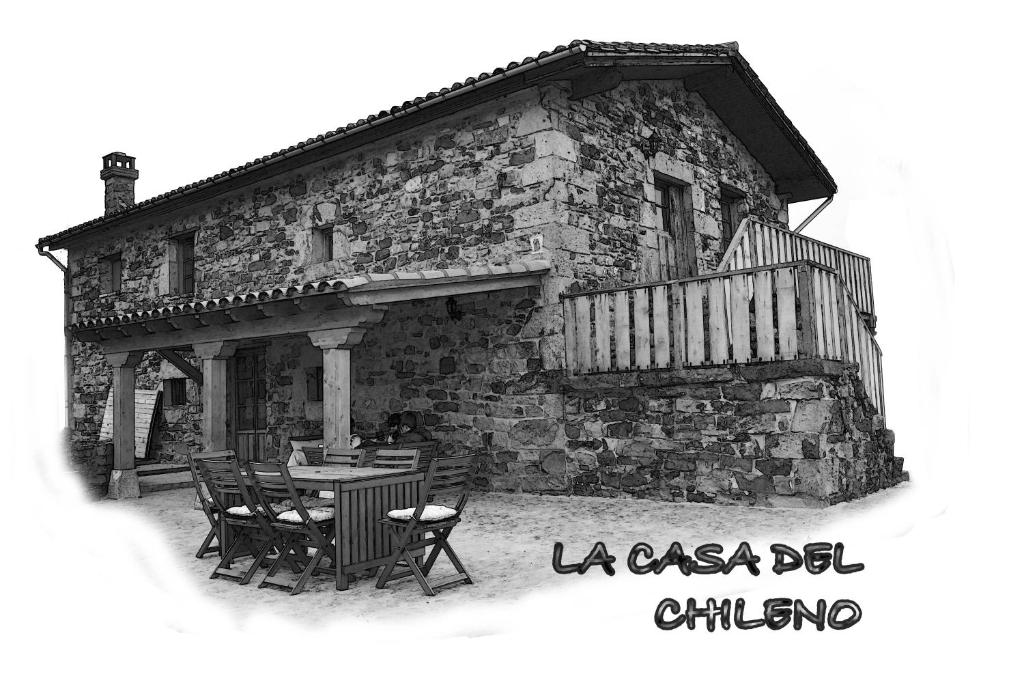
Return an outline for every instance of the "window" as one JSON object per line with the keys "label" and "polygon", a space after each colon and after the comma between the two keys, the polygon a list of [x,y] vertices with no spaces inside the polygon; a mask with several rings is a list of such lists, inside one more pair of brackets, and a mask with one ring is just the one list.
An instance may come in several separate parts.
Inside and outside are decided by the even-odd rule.
{"label": "window", "polygon": [[169,244],[169,261],[171,293],[180,294],[195,293],[195,232],[174,237]]}
{"label": "window", "polygon": [[334,232],[333,227],[314,228],[312,236],[313,240],[312,249],[313,262],[325,262],[333,260],[334,256],[333,241],[334,243]]}
{"label": "window", "polygon": [[721,189],[720,200],[722,216],[722,247],[723,252],[727,249],[747,212],[745,196],[741,191],[724,186]]}
{"label": "window", "polygon": [[186,378],[172,378],[164,380],[164,404],[170,406],[182,406],[187,404],[186,382]]}
{"label": "window", "polygon": [[100,266],[100,281],[101,293],[105,294],[120,292],[122,281],[122,261],[121,254],[119,253],[101,259]]}
{"label": "window", "polygon": [[323,401],[323,366],[317,366],[319,367],[306,368],[307,401]]}
{"label": "window", "polygon": [[657,223],[662,235],[658,248],[659,256],[669,265],[663,269],[662,277],[675,278],[697,275],[697,257],[692,204],[692,191],[690,185],[658,174],[655,178],[655,194],[654,199]]}

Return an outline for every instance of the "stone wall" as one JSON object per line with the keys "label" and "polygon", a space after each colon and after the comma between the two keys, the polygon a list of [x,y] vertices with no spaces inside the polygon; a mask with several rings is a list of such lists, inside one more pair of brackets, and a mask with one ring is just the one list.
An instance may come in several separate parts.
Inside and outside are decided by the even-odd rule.
{"label": "stone wall", "polygon": [[578,100],[570,100],[568,89],[554,84],[544,91],[544,103],[550,113],[552,130],[565,137],[547,145],[561,149],[559,170],[568,216],[568,227],[552,236],[551,248],[568,259],[561,273],[571,282],[568,286],[589,289],[644,282],[645,233],[658,227],[654,194],[655,172],[691,186],[698,273],[714,272],[728,245],[722,238],[721,186],[726,185],[745,194],[748,212],[784,224],[789,221],[786,201],[775,194],[773,179],[697,94],[687,92],[678,81],[628,81],[609,91]]}
{"label": "stone wall", "polygon": [[659,499],[751,505],[784,506],[824,505],[859,497],[902,481],[902,459],[893,456],[894,437],[869,405],[855,367],[832,361],[805,360],[759,364],[639,373],[612,373],[565,379],[565,429],[568,466],[563,492],[608,496],[627,495]]}

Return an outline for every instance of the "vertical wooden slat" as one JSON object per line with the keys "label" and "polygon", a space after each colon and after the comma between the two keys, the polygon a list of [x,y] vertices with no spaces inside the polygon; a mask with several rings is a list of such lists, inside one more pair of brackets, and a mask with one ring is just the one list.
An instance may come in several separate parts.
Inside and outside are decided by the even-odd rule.
{"label": "vertical wooden slat", "polygon": [[594,297],[594,334],[596,351],[595,360],[595,369],[599,372],[605,372],[611,370],[611,330],[609,322],[609,317],[610,298],[608,294],[598,294]]}
{"label": "vertical wooden slat", "polygon": [[574,299],[575,309],[577,352],[577,362],[581,375],[592,371],[591,317],[590,308],[591,298],[587,296],[581,296]]}
{"label": "vertical wooden slat", "polygon": [[633,290],[633,314],[636,366],[640,369],[648,369],[651,365],[650,330],[649,314],[650,310],[649,301],[649,288],[641,288]]}
{"label": "vertical wooden slat", "polygon": [[575,317],[575,303],[573,299],[564,299],[563,304],[564,330],[565,346],[565,360],[567,373],[571,376],[579,372],[577,357],[576,322]]}
{"label": "vertical wooden slat", "polygon": [[750,343],[750,330],[748,276],[744,275],[730,277],[731,299],[731,327],[732,331],[733,361],[740,363],[749,362],[751,354]]}
{"label": "vertical wooden slat", "polygon": [[670,324],[668,307],[667,286],[658,286],[651,289],[653,309],[654,362],[656,367],[663,368],[670,367]]}
{"label": "vertical wooden slat", "polygon": [[687,364],[686,347],[685,297],[683,283],[676,283],[672,285],[673,329],[674,363],[677,368],[683,367]]}
{"label": "vertical wooden slat", "polygon": [[780,269],[776,275],[776,281],[778,316],[779,353],[782,359],[791,359],[797,357],[799,348],[798,343],[796,307],[796,284],[794,267]]}
{"label": "vertical wooden slat", "polygon": [[756,331],[757,357],[761,360],[769,360],[775,358],[775,347],[772,308],[772,284],[770,271],[761,271],[754,274],[755,327]]}
{"label": "vertical wooden slat", "polygon": [[815,337],[816,341],[815,350],[815,354],[820,357],[825,357],[827,346],[824,329],[824,318],[822,288],[822,270],[815,268],[810,268],[811,280],[811,291],[815,330]]}
{"label": "vertical wooden slat", "polygon": [[753,224],[755,228],[754,234],[753,255],[752,264],[755,266],[760,266],[766,264],[764,256],[764,227],[758,223]]}
{"label": "vertical wooden slat", "polygon": [[725,302],[725,279],[707,280],[709,309],[709,332],[711,359],[712,363],[725,363],[728,359],[727,316]]}
{"label": "vertical wooden slat", "polygon": [[615,311],[614,316],[615,322],[616,368],[620,370],[630,369],[631,363],[631,353],[629,296],[627,291],[620,291],[615,293]]}
{"label": "vertical wooden slat", "polygon": [[703,282],[695,281],[685,282],[687,357],[689,363],[693,365],[700,364],[705,361],[705,344],[703,302],[705,286]]}

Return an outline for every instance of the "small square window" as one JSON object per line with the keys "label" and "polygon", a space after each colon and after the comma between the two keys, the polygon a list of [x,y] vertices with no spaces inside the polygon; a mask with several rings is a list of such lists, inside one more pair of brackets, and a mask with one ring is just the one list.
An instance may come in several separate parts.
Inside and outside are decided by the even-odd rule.
{"label": "small square window", "polygon": [[727,249],[738,229],[740,224],[747,213],[747,207],[744,193],[723,185],[720,195],[720,201],[722,217],[722,241],[723,249]]}
{"label": "small square window", "polygon": [[105,294],[121,292],[122,282],[122,262],[121,253],[104,257],[99,264],[101,269],[100,278],[101,293]]}
{"label": "small square window", "polygon": [[306,368],[307,401],[323,401],[323,366]]}
{"label": "small square window", "polygon": [[312,236],[312,257],[314,262],[320,263],[330,261],[334,259],[334,231],[333,227],[325,227],[321,228],[314,228]]}
{"label": "small square window", "polygon": [[186,378],[172,378],[164,381],[164,404],[170,406],[182,406],[187,404]]}

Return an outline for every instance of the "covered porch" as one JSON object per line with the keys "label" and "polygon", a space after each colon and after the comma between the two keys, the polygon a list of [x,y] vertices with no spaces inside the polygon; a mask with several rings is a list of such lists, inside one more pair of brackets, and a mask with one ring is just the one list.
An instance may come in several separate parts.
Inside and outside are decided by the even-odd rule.
{"label": "covered porch", "polygon": [[[112,369],[114,463],[108,490],[110,498],[137,497],[139,493],[134,444],[136,369],[146,352],[157,352],[202,388],[202,449],[208,452],[235,448],[239,415],[232,404],[233,361],[253,347],[270,347],[287,364],[289,355],[313,353],[322,356],[322,435],[327,446],[348,447],[353,410],[353,351],[365,341],[368,332],[380,329],[390,309],[450,302],[455,307],[468,296],[538,287],[551,265],[540,259],[503,265],[444,270],[362,275],[179,305],[82,322],[70,328],[78,340],[98,344]],[[182,353],[191,351],[201,367],[197,369]]]}

